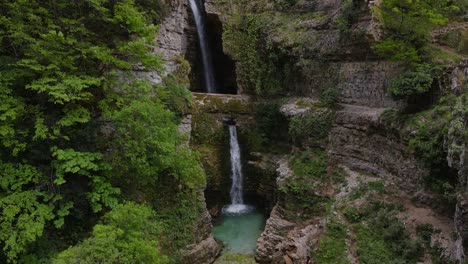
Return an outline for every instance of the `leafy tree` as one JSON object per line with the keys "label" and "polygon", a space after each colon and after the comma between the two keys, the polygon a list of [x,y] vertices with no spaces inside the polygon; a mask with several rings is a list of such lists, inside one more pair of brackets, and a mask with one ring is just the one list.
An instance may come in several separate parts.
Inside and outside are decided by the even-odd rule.
{"label": "leafy tree", "polygon": [[96,225],[93,229],[92,236],[86,239],[78,245],[70,248],[60,253],[53,263],[59,264],[86,263],[117,263],[121,264],[146,263],[162,264],[169,263],[168,258],[160,253],[158,249],[158,236],[161,231],[161,227],[155,220],[156,214],[150,207],[129,202],[117,206],[102,218],[102,223]]}
{"label": "leafy tree", "polygon": [[412,64],[420,62],[424,53],[424,48],[427,44],[430,36],[430,31],[436,26],[448,23],[448,14],[459,9],[451,4],[450,0],[423,0],[419,1],[405,0],[384,0],[374,11],[378,14],[382,22],[386,35],[385,39],[374,46],[377,53],[396,61],[403,61]]}
{"label": "leafy tree", "polygon": [[391,93],[393,97],[397,99],[406,98],[410,96],[417,95],[425,93],[429,91],[432,85],[433,81],[436,76],[438,72],[438,68],[433,66],[429,64],[421,64],[416,66],[415,70],[407,72],[392,81],[391,89]]}
{"label": "leafy tree", "polygon": [[[0,163],[0,174],[1,178],[0,187],[0,206],[1,210],[0,219],[0,242],[3,246],[4,253],[8,259],[14,259],[20,254],[24,252],[29,243],[33,242],[36,238],[41,236],[48,222],[54,220],[55,227],[61,227],[63,224],[63,218],[71,207],[71,203],[57,203],[63,198],[57,194],[52,194],[46,191],[47,183],[46,177],[35,167],[25,164]],[[40,182],[43,186],[37,186]]]}
{"label": "leafy tree", "polygon": [[[164,14],[164,3],[154,0],[96,0],[60,1],[19,0],[15,1],[0,1],[0,171],[2,179],[0,183],[0,262],[16,262],[39,237],[53,233],[59,233],[70,218],[85,222],[89,215],[117,205],[120,191],[113,183],[112,167],[104,157],[104,151],[98,137],[102,121],[102,111],[99,107],[99,102],[112,95],[106,91],[118,88],[115,81],[118,76],[132,69],[137,64],[147,70],[161,70],[161,60],[151,52],[158,22]],[[169,127],[175,132],[174,120],[163,105],[156,109],[165,111],[161,118],[150,124],[159,127]],[[171,145],[174,152],[177,141],[172,138],[159,138],[162,145]],[[76,235],[63,232],[60,236],[66,241]],[[157,148],[147,148],[149,152],[162,151]],[[146,102],[145,109],[149,108],[151,102]],[[133,105],[132,111],[141,110]],[[134,143],[138,139],[126,138]],[[80,225],[76,230],[84,228]]]}
{"label": "leafy tree", "polygon": [[[105,115],[111,120],[115,128],[114,138],[112,142],[113,151],[108,160],[114,167],[113,174],[121,176],[124,181],[136,183],[141,186],[155,184],[160,175],[171,175],[185,185],[191,187],[201,186],[204,182],[204,175],[197,158],[190,150],[178,147],[180,140],[177,130],[176,117],[161,99],[166,97],[153,94],[147,82],[136,82],[133,86],[122,87],[126,93],[108,91],[115,94],[109,96],[109,100],[103,101],[102,107],[105,111]],[[167,91],[162,91],[165,96]],[[133,177],[137,177],[136,181]]]}

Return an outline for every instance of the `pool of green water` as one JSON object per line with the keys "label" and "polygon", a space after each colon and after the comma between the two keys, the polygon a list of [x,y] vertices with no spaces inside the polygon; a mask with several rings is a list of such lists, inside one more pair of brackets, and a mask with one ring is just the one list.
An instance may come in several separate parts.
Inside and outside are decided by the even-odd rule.
{"label": "pool of green water", "polygon": [[249,255],[254,254],[257,240],[264,229],[265,223],[265,216],[260,212],[254,210],[254,211],[237,215],[222,215],[214,224],[213,232],[215,237],[223,242],[225,247],[224,252]]}

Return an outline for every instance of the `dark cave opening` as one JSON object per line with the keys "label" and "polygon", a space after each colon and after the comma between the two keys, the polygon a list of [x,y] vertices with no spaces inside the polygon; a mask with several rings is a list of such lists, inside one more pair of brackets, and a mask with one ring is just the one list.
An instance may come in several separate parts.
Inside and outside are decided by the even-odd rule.
{"label": "dark cave opening", "polygon": [[[206,14],[206,20],[207,40],[214,67],[214,77],[216,85],[216,93],[225,94],[238,94],[236,77],[235,62],[227,55],[223,51],[223,45],[222,41],[223,27],[218,15],[214,14]],[[188,37],[188,47],[186,57],[191,66],[191,71],[189,75],[191,91],[196,92],[206,92],[203,75],[203,67],[198,39],[196,32],[193,16],[189,16],[189,23],[191,27],[187,33]]]}

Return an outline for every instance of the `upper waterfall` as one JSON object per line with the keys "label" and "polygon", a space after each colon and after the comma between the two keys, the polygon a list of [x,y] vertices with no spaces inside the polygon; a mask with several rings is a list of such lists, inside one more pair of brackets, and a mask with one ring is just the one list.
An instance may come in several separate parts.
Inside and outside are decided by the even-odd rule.
{"label": "upper waterfall", "polygon": [[202,58],[203,68],[204,68],[203,72],[206,88],[208,93],[216,93],[216,87],[213,68],[213,64],[211,54],[211,52],[209,48],[207,39],[206,34],[206,30],[205,26],[206,24],[204,15],[202,14],[198,4],[197,4],[196,0],[189,0],[190,5],[194,18],[196,26],[200,49]]}

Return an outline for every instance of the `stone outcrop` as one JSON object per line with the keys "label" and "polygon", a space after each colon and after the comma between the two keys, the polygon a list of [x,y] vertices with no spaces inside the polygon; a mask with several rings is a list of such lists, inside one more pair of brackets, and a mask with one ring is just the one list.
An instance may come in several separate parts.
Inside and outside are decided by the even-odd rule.
{"label": "stone outcrop", "polygon": [[[283,212],[289,210],[289,206],[280,196],[278,203],[274,206],[266,223],[265,228],[257,242],[257,246],[255,256],[256,261],[263,264],[272,263],[276,264],[289,263],[306,263],[310,258],[310,245],[316,243],[322,231],[319,225],[320,218],[311,219],[304,221],[288,219]],[[288,165],[287,157],[283,157],[277,161],[277,188],[279,188],[288,182],[292,180],[293,174]]]}
{"label": "stone outcrop", "polygon": [[162,82],[163,78],[176,70],[179,64],[178,59],[183,58],[189,49],[189,38],[191,34],[186,33],[192,30],[189,21],[190,19],[186,1],[180,0],[175,1],[170,1],[169,8],[170,9],[160,26],[155,41],[154,39],[155,46],[153,52],[163,59],[164,70],[159,73],[155,71],[147,71],[139,66],[134,67],[134,75],[139,78],[143,78],[148,80],[154,84],[158,84]]}
{"label": "stone outcrop", "polygon": [[216,94],[198,93],[193,93],[194,98],[195,102],[195,111],[203,113],[209,113],[231,115],[253,115],[254,111],[253,104],[248,95],[243,95]]}
{"label": "stone outcrop", "polygon": [[422,167],[414,157],[405,154],[406,144],[398,137],[390,133],[386,133],[385,129],[378,129],[380,115],[386,110],[383,108],[371,108],[362,106],[348,105],[341,105],[341,109],[336,112],[336,117],[334,125],[330,132],[329,141],[329,153],[336,160],[354,169],[360,169],[394,182],[410,193],[417,194],[422,188],[423,182],[423,178],[429,174],[428,170]]}
{"label": "stone outcrop", "polygon": [[207,210],[204,210],[200,218],[197,226],[194,230],[194,237],[196,237],[198,241],[186,247],[182,252],[182,262],[189,264],[205,264],[214,262],[214,261],[219,254],[221,250],[221,248],[211,233],[212,226],[211,221],[211,217]]}
{"label": "stone outcrop", "polygon": [[166,70],[165,74],[169,74],[175,70],[177,66],[176,57],[184,56],[188,49],[188,34],[186,34],[187,29],[190,28],[189,21],[189,16],[187,2],[183,0],[177,0],[175,1],[170,1],[170,11],[161,24],[156,39],[156,45],[155,52],[161,56],[165,63],[164,63]]}
{"label": "stone outcrop", "polygon": [[266,224],[265,229],[257,243],[256,255],[255,255],[257,263],[268,263],[281,264],[291,260],[291,263],[305,263],[310,257],[310,245],[317,241],[322,230],[319,226],[318,220],[300,224],[286,220],[280,212],[281,210],[278,205],[274,207]]}
{"label": "stone outcrop", "polygon": [[468,154],[468,146],[466,132],[468,125],[468,110],[466,106],[466,99],[460,97],[468,88],[468,60],[466,60],[457,67],[451,72],[450,80],[451,92],[459,97],[457,103],[452,113],[453,117],[447,137],[448,153],[447,159],[449,166],[458,169],[458,179],[460,187],[460,191],[457,195],[456,211],[454,217],[455,229],[457,236],[456,245],[454,251],[454,258],[460,262],[465,259],[468,252]]}

